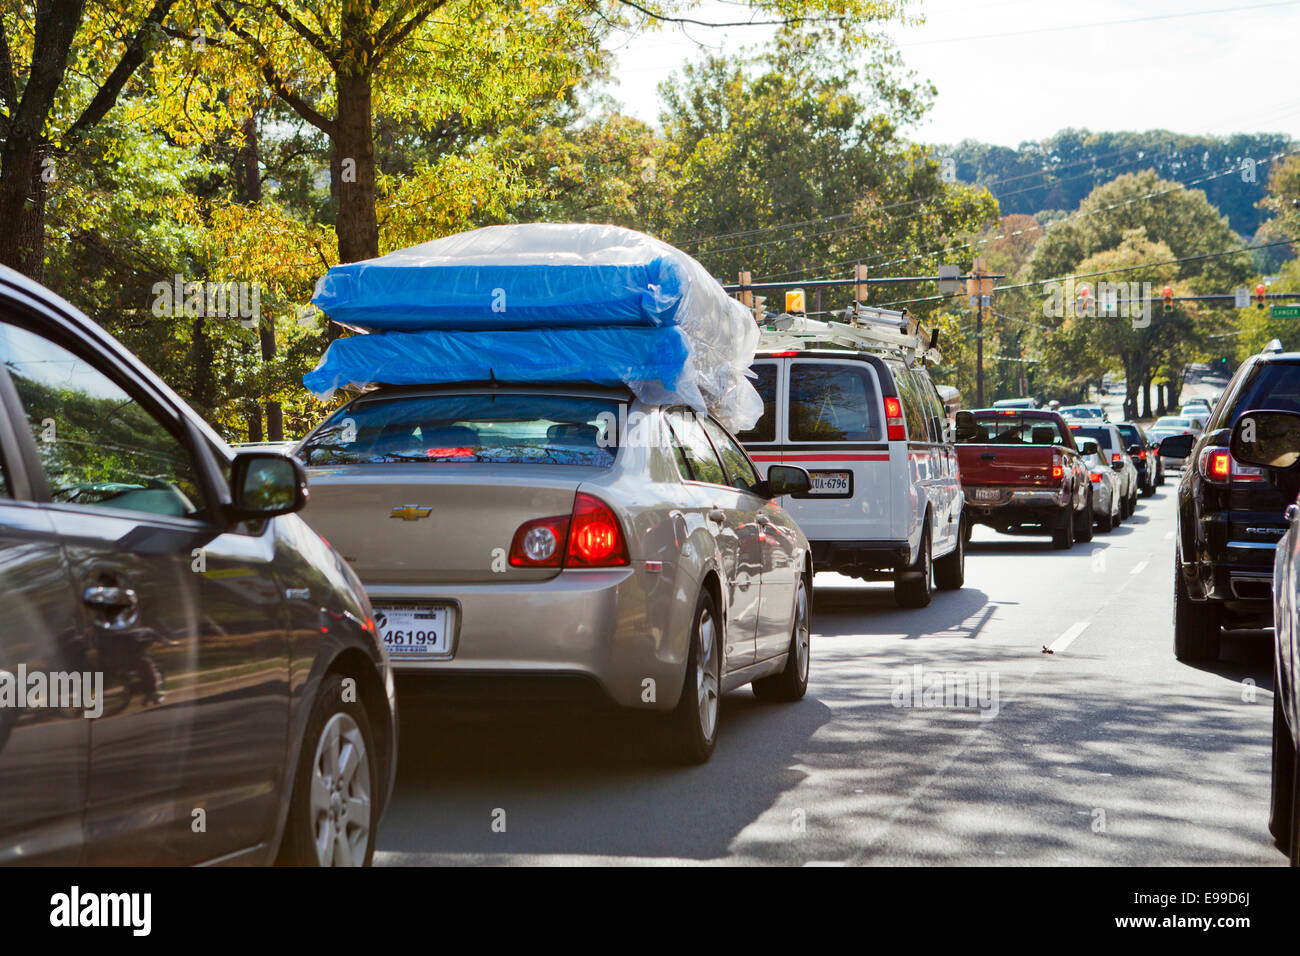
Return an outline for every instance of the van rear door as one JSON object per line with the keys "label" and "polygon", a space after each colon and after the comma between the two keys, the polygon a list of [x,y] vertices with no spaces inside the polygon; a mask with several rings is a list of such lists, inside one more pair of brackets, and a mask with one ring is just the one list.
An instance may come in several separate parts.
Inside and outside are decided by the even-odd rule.
{"label": "van rear door", "polygon": [[[755,461],[765,465],[778,462],[802,466],[810,472],[814,485],[809,493],[789,496],[783,504],[811,541],[852,541],[901,540],[905,535],[902,519],[891,505],[894,494],[890,449],[886,436],[880,382],[872,363],[861,358],[795,357],[756,361],[757,385],[762,394],[765,373],[775,390],[770,406],[779,411],[769,423],[767,413],[755,429],[740,436]],[[775,376],[762,370],[768,364],[776,367]]]}

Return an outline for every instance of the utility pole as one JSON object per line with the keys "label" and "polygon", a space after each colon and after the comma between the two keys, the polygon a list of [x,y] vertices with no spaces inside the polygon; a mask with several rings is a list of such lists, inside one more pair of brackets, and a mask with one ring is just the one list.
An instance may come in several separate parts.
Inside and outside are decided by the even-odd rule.
{"label": "utility pole", "polygon": [[976,334],[977,355],[976,366],[976,407],[984,407],[984,376],[983,309],[986,296],[991,297],[994,278],[986,276],[983,258],[976,257],[972,265],[970,276],[967,280],[967,291],[977,309]]}

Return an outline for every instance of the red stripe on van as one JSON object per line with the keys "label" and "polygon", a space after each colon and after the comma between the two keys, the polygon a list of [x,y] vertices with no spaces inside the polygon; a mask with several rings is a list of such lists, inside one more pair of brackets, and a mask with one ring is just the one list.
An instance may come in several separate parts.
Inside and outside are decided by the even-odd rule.
{"label": "red stripe on van", "polygon": [[857,461],[890,461],[889,454],[826,454],[804,455],[795,454],[775,455],[752,454],[751,458],[756,461],[789,462],[799,462],[803,461],[816,462]]}

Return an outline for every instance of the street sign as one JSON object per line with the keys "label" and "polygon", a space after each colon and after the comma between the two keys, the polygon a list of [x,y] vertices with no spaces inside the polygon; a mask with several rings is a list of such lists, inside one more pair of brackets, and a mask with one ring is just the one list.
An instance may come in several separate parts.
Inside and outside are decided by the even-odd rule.
{"label": "street sign", "polygon": [[1275,306],[1270,307],[1270,318],[1300,318],[1300,305]]}
{"label": "street sign", "polygon": [[940,265],[938,269],[938,288],[940,293],[954,293],[960,291],[960,268],[955,265]]}
{"label": "street sign", "polygon": [[1250,290],[1247,288],[1239,288],[1234,290],[1234,307],[1239,309],[1248,308],[1250,304]]}

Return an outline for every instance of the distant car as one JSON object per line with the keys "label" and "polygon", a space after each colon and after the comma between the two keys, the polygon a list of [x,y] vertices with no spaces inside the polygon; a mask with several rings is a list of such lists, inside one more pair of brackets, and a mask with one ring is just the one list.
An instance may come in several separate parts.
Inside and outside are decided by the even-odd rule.
{"label": "distant car", "polygon": [[1194,431],[1203,432],[1211,415],[1211,411],[1206,407],[1195,405],[1189,406],[1185,405],[1179,412],[1179,417],[1188,419]]}
{"label": "distant car", "polygon": [[1204,430],[1206,422],[1204,416],[1191,415],[1164,416],[1157,419],[1151,427],[1153,431],[1188,432],[1199,437]]}
{"label": "distant car", "polygon": [[1108,415],[1100,405],[1074,405],[1072,406],[1063,406],[1059,411],[1062,416],[1067,419],[1104,421],[1108,421]]}
{"label": "distant car", "polygon": [[[234,454],[200,417],[116,340],[64,301],[9,269],[0,268],[0,630],[0,672],[46,674],[52,691],[44,706],[15,708],[0,701],[0,863],[183,865],[213,862],[360,865],[372,860],[378,824],[393,785],[398,730],[392,675],[361,584],[336,553],[296,515],[308,496],[302,464],[274,450]],[[208,825],[195,825],[202,808]]]}
{"label": "distant car", "polygon": [[1212,407],[1209,401],[1204,398],[1191,398],[1186,401],[1180,410],[1180,414],[1185,415],[1193,412],[1197,409],[1201,409],[1207,414],[1212,411]]}
{"label": "distant car", "polygon": [[1274,668],[1271,801],[1269,827],[1279,849],[1286,853],[1292,866],[1300,866],[1300,762],[1296,761],[1300,746],[1300,506],[1295,503],[1300,484],[1300,416],[1295,411],[1247,410],[1240,416],[1231,433],[1229,450],[1234,460],[1263,469],[1282,500],[1293,502],[1286,509],[1287,529],[1278,543],[1272,572]]}
{"label": "distant car", "polygon": [[1037,402],[1031,398],[1025,397],[1018,398],[998,400],[992,403],[992,407],[996,409],[1023,409],[1034,410],[1039,407]]}
{"label": "distant car", "polygon": [[575,385],[466,385],[382,387],[353,399],[311,432],[296,451],[311,475],[312,499],[303,516],[356,568],[374,605],[378,630],[392,657],[401,698],[418,701],[447,688],[490,698],[567,697],[654,714],[659,739],[674,759],[691,764],[708,760],[716,745],[721,694],[748,684],[764,700],[797,701],[807,690],[814,565],[808,540],[777,499],[811,492],[811,479],[803,468],[773,463],[764,477],[733,437],[713,418],[680,406],[644,405],[625,389]]}
{"label": "distant car", "polygon": [[1146,434],[1142,427],[1132,422],[1123,422],[1115,424],[1126,444],[1128,453],[1137,471],[1142,495],[1147,496],[1154,494],[1155,488],[1163,483],[1163,467],[1153,441]]}
{"label": "distant car", "polygon": [[1126,520],[1134,514],[1139,494],[1139,474],[1127,450],[1127,444],[1117,427],[1108,423],[1086,423],[1075,421],[1068,423],[1076,443],[1089,439],[1097,442],[1102,456],[1117,478],[1122,518]]}

